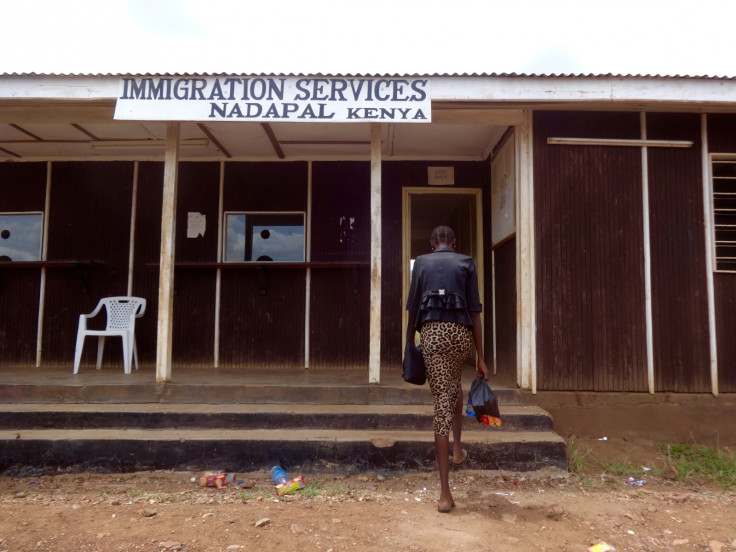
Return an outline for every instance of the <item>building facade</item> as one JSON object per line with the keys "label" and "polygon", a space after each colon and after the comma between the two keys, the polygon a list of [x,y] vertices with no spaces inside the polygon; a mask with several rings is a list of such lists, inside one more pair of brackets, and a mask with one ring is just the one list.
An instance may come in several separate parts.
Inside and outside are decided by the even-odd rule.
{"label": "building facade", "polygon": [[[487,360],[500,376],[530,390],[723,393],[736,391],[736,348],[731,337],[736,321],[736,80],[707,78],[514,76],[313,77],[30,75],[0,75],[0,367],[49,366],[72,371],[78,315],[92,310],[101,296],[134,295],[148,299],[148,311],[135,325],[139,357],[163,381],[176,378],[177,365],[204,370],[354,370],[365,373],[366,382],[379,383],[381,369],[399,369],[406,322],[404,308],[412,258],[429,251],[428,236],[434,226],[447,223],[457,231],[460,250],[479,261]],[[328,119],[358,88],[400,103],[383,108],[356,104],[340,122]],[[203,112],[176,105],[177,82],[181,104],[194,99]],[[84,361],[93,364],[93,347],[87,348]],[[223,84],[238,81],[237,93]]]}

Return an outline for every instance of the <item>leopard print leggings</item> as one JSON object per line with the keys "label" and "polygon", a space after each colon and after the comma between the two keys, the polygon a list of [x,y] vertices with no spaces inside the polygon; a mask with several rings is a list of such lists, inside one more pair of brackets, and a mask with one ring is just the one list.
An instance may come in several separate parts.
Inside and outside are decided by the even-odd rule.
{"label": "leopard print leggings", "polygon": [[462,394],[461,381],[462,369],[471,352],[472,346],[472,334],[469,328],[459,323],[435,321],[425,321],[420,331],[423,355],[426,367],[427,377],[434,402],[434,420],[433,425],[435,433],[444,436],[449,436],[452,428],[458,394]]}

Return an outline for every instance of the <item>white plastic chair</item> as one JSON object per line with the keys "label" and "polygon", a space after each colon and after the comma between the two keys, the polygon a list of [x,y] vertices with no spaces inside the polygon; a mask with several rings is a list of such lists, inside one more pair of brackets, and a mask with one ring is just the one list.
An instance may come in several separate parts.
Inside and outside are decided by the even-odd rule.
{"label": "white plastic chair", "polygon": [[[109,336],[120,336],[122,340],[124,367],[125,374],[131,374],[131,356],[134,360],[136,369],[138,369],[138,358],[134,332],[135,326],[135,319],[140,317],[144,314],[146,306],[146,299],[138,297],[124,296],[102,298],[91,313],[80,315],[75,349],[74,374],[78,373],[85,337],[90,336],[98,336],[98,348],[96,369],[100,369],[103,355],[105,338]],[[87,329],[87,321],[97,315],[104,305],[106,310],[107,324],[105,330],[93,330]]]}

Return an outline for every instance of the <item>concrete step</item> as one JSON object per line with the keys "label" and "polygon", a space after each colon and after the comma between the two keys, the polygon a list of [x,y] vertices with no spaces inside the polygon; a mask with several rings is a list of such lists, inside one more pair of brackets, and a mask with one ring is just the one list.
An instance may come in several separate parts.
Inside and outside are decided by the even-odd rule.
{"label": "concrete step", "polygon": [[[255,404],[162,404],[158,403],[102,405],[96,404],[26,404],[0,405],[0,429],[14,430],[63,428],[70,429],[142,428],[147,429],[187,428],[192,429],[297,429],[432,430],[433,410],[432,405],[355,405]],[[531,405],[510,405],[501,407],[504,431],[551,431],[553,427],[551,417],[541,408]],[[479,429],[480,425],[474,417],[463,416],[465,430]]]}
{"label": "concrete step", "polygon": [[[160,469],[191,470],[219,469],[241,472],[261,469],[276,461],[293,473],[337,468],[351,470],[436,470],[436,463],[432,425],[432,399],[428,387],[408,385],[393,373],[380,385],[367,385],[362,377],[347,373],[253,374],[183,374],[182,383],[156,383],[144,380],[151,374],[124,375],[92,372],[74,377],[53,372],[35,374],[15,373],[0,382],[0,472],[19,475],[73,471],[119,472]],[[490,428],[464,416],[463,444],[470,452],[467,468],[518,471],[566,467],[565,441],[552,431],[552,419],[542,408],[522,403],[524,394],[499,382],[493,382],[504,422],[503,428]],[[466,394],[473,376],[470,372],[463,383]]]}
{"label": "concrete step", "polygon": [[[162,469],[183,470],[221,469],[238,473],[262,469],[276,460],[291,473],[325,469],[336,465],[359,470],[435,470],[436,464],[433,433],[429,431],[342,429],[163,429],[30,429],[18,430],[0,430],[0,471],[12,475],[30,475],[63,471],[121,472]],[[500,431],[482,426],[479,430],[463,431],[463,444],[470,452],[466,468],[512,471],[527,471],[548,468],[566,469],[565,441],[552,431]]]}
{"label": "concrete step", "polygon": [[[124,404],[152,403],[193,404],[203,403],[214,404],[382,404],[390,405],[431,404],[432,400],[428,385],[418,386],[402,383],[398,385],[367,385],[363,383],[352,385],[328,385],[232,384],[179,384],[175,383],[93,384],[76,385],[62,384],[45,384],[41,382],[0,385],[0,404],[29,403]],[[515,389],[503,388],[493,388],[500,404],[516,404],[519,400],[519,394]],[[470,384],[464,386],[466,394]]]}

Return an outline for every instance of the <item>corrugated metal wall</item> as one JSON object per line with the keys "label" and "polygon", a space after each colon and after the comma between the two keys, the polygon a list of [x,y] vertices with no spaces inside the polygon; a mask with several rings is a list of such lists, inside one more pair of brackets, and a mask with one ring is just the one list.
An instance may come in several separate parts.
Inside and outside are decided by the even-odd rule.
{"label": "corrugated metal wall", "polygon": [[[91,311],[102,296],[127,294],[130,229],[135,164],[131,162],[54,162],[49,223],[49,260],[97,260],[101,266],[92,269],[86,289],[74,269],[49,269],[43,343],[45,364],[72,367],[78,314]],[[368,162],[313,163],[312,262],[356,262],[357,268],[312,268],[310,333],[310,368],[367,368],[369,323],[370,174]],[[304,367],[305,268],[222,268],[219,365],[243,368]],[[163,162],[140,162],[137,181],[133,281],[133,294],[147,298],[147,314],[137,322],[136,336],[141,364],[149,367],[155,363]],[[382,360],[385,366],[401,366],[401,317],[405,300],[401,295],[402,186],[426,186],[428,162],[400,163],[383,163],[383,249]],[[216,261],[220,163],[182,163],[179,169],[176,239],[176,263]],[[307,211],[307,163],[232,163],[225,164],[224,211]],[[176,365],[211,366],[213,362],[216,269],[177,267],[175,280],[173,358]],[[34,363],[40,268],[4,270],[1,284],[13,294],[0,292],[11,316],[3,316],[3,361]],[[6,192],[1,210],[43,210],[47,169],[45,164],[0,164],[0,184]],[[489,163],[442,163],[455,167],[456,186],[489,188]],[[190,212],[202,213],[208,219],[204,237],[187,238],[187,217]],[[119,340],[108,340],[105,362],[119,364],[121,356]],[[486,312],[490,312],[490,256],[486,256]],[[90,340],[82,360],[93,365],[95,346]],[[486,324],[487,352],[490,357],[490,318]]]}
{"label": "corrugated metal wall", "polygon": [[158,304],[161,221],[164,164],[157,162],[139,162],[137,193],[132,294],[136,296],[144,297],[147,301],[146,314],[136,321],[136,338],[139,360],[144,365],[155,365],[156,357],[157,322]]}
{"label": "corrugated metal wall", "polygon": [[635,113],[534,112],[534,169],[537,319],[537,359],[538,389],[614,391],[643,391],[647,390],[646,363],[641,175],[641,148],[547,145],[547,137],[612,138],[639,139],[639,115]]}
{"label": "corrugated metal wall", "polygon": [[[90,269],[88,290],[84,288],[78,274],[73,269],[50,269],[47,273],[43,341],[43,359],[71,367],[73,362],[79,314],[91,312],[102,297],[127,294],[128,260],[133,173],[133,162],[53,162],[50,208],[48,226],[48,260],[90,260],[102,263],[101,267]],[[105,350],[105,359],[119,362],[122,357],[120,340],[108,340]],[[83,362],[94,362],[96,347],[93,339],[84,350]],[[100,324],[104,328],[104,316]]]}
{"label": "corrugated metal wall", "polygon": [[[176,217],[176,263],[216,262],[217,254],[220,164],[216,162],[198,163],[180,163]],[[172,362],[181,365],[212,367],[214,362],[216,269],[190,269],[176,268],[172,352]],[[188,213],[199,213],[206,217],[205,235],[191,238],[187,237]],[[223,297],[225,303],[228,299]]]}
{"label": "corrugated metal wall", "polygon": [[[19,364],[34,365],[36,358],[36,340],[41,268],[4,268],[0,267],[0,345],[0,366],[11,364]],[[0,212],[17,212],[32,211],[43,212],[45,200],[47,163],[0,163]]]}
{"label": "corrugated metal wall", "polygon": [[370,164],[366,162],[315,162],[312,166],[312,262],[352,263],[362,263],[354,268],[312,268],[311,273],[310,346],[310,368],[367,368],[369,351],[370,263],[371,220],[370,215]]}
{"label": "corrugated metal wall", "polygon": [[[536,112],[534,123],[534,161],[537,262],[538,388],[613,391],[646,391],[641,151],[638,147],[548,146],[546,137],[640,138],[639,113]],[[647,138],[694,140],[692,149],[648,149],[655,382],[657,391],[709,392],[710,388],[699,116],[692,114],[648,113]],[[130,162],[54,162],[50,204],[48,260],[99,260],[86,285],[73,268],[47,270],[43,362],[71,369],[78,314],[91,311],[101,296],[126,294],[129,236],[134,164]],[[243,367],[303,367],[306,270],[272,268],[222,269],[221,365]],[[369,270],[363,267],[312,270],[311,366],[333,368],[365,367],[368,351]],[[312,261],[366,263],[369,259],[369,163],[313,163]],[[403,305],[401,271],[402,188],[426,186],[428,165],[454,166],[456,186],[489,189],[489,163],[392,162],[383,164],[383,238],[382,359],[385,366],[400,366]],[[155,362],[163,163],[143,162],[139,164],[133,293],[148,299],[148,314],[137,323],[137,340],[142,363]],[[220,163],[181,163],[177,211],[177,262],[203,262],[216,260]],[[261,211],[307,211],[307,163],[233,163],[226,165],[224,210]],[[177,269],[175,307],[174,362],[210,367],[213,358],[215,269]],[[35,357],[40,268],[0,271],[0,364],[33,364]],[[736,296],[736,274],[714,274],[720,391],[736,392]],[[43,211],[47,163],[4,163],[0,165],[0,211]],[[496,305],[499,374],[516,377],[515,298],[505,293]],[[712,114],[707,116],[709,152],[736,154],[736,115]],[[515,289],[515,246],[513,240],[496,251],[496,279]],[[187,213],[198,211],[208,218],[204,237],[186,238]],[[112,339],[106,350],[107,362],[120,362],[120,343]],[[486,313],[490,313],[490,258],[486,255]],[[491,323],[486,319],[487,357],[491,356]],[[83,359],[95,361],[91,342]],[[484,216],[490,216],[485,197]]]}
{"label": "corrugated metal wall", "polygon": [[[275,366],[286,368],[304,368],[305,268],[263,268],[222,269],[220,339],[220,365],[254,368],[267,368]],[[225,168],[224,211],[307,211],[308,166],[306,162],[292,163],[228,163]]]}
{"label": "corrugated metal wall", "polygon": [[[498,375],[511,382],[516,382],[517,378],[517,293],[516,270],[516,239],[514,238],[499,246],[494,252],[495,258],[495,309],[496,331],[496,367]],[[490,327],[490,318],[486,324]]]}
{"label": "corrugated metal wall", "polygon": [[[535,179],[538,352],[538,388],[608,391],[647,391],[644,295],[641,149],[637,147],[559,146],[546,144],[547,137],[610,138],[640,138],[640,115],[635,113],[535,113]],[[707,392],[711,389],[702,176],[699,114],[650,113],[646,114],[648,139],[694,141],[691,148],[647,148],[654,369],[656,391]],[[719,361],[721,373],[730,365]],[[722,312],[719,324],[726,323]]]}
{"label": "corrugated metal wall", "polygon": [[[717,347],[719,378],[718,384],[720,392],[736,392],[736,331],[736,273],[722,273],[714,273],[714,291],[715,299]],[[725,153],[736,154],[736,115],[730,114],[709,114],[707,118],[708,134],[708,147],[710,153]]]}
{"label": "corrugated metal wall", "polygon": [[700,128],[700,115],[693,114],[648,113],[647,118],[647,138],[657,140],[689,140],[695,142],[691,148],[648,148],[648,170],[651,266],[655,387],[657,391],[710,392],[710,363],[703,199]]}
{"label": "corrugated metal wall", "polygon": [[[403,352],[402,334],[404,330],[402,322],[402,311],[405,307],[406,298],[402,296],[402,183],[407,186],[426,184],[426,165],[416,165],[411,163],[382,163],[382,196],[381,207],[383,220],[382,229],[382,248],[381,331],[381,358],[383,366],[396,366],[398,370],[401,365]],[[422,182],[422,166],[424,167],[424,178]]]}

